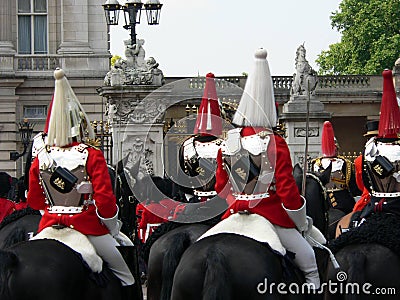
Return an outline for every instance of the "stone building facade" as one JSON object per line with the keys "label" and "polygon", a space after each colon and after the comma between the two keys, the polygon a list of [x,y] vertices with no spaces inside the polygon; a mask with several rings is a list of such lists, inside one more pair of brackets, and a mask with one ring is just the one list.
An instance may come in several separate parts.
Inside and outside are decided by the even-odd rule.
{"label": "stone building facade", "polygon": [[107,27],[102,6],[97,0],[58,0],[54,1],[46,0],[2,0],[0,7],[0,170],[8,172],[15,176],[22,175],[23,157],[14,162],[10,160],[10,151],[22,151],[17,124],[27,117],[30,122],[36,123],[33,131],[37,132],[43,129],[48,106],[53,94],[54,84],[53,72],[56,67],[63,68],[75,92],[87,111],[90,118],[99,120],[103,114],[102,98],[97,94],[96,89],[102,85],[104,77],[110,66],[109,40]]}

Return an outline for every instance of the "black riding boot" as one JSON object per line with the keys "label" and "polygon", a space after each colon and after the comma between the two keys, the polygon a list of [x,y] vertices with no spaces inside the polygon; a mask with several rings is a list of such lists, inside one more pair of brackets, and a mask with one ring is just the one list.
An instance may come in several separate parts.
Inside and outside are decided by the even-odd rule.
{"label": "black riding boot", "polygon": [[138,262],[138,257],[137,252],[135,246],[117,246],[118,249],[125,261],[135,280],[135,284],[128,286],[124,286],[123,289],[124,300],[129,300],[134,299],[143,300],[143,294],[140,277],[139,273]]}

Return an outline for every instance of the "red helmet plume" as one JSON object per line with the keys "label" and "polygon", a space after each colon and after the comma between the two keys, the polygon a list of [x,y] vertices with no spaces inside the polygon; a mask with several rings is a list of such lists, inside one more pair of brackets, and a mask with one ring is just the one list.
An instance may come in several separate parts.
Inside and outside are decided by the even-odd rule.
{"label": "red helmet plume", "polygon": [[384,70],[382,74],[383,78],[383,90],[381,106],[380,111],[380,115],[378,137],[387,138],[396,138],[400,128],[400,112],[394,87],[392,72],[391,70]]}
{"label": "red helmet plume", "polygon": [[334,131],[331,122],[327,121],[325,121],[323,125],[322,134],[321,149],[322,147],[322,155],[325,157],[332,157],[336,155],[336,149]]}
{"label": "red helmet plume", "polygon": [[202,99],[198,112],[197,118],[194,129],[194,134],[217,136],[219,136],[222,134],[222,122],[220,109],[218,101],[215,83],[215,77],[213,73],[208,73],[206,76],[206,81]]}

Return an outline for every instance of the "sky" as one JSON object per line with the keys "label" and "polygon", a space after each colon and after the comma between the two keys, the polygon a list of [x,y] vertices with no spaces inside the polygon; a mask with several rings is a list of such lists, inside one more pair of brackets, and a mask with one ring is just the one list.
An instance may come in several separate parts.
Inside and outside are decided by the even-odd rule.
{"label": "sky", "polygon": [[[229,0],[159,0],[163,4],[159,25],[148,25],[145,13],[143,10],[140,24],[136,25],[137,38],[146,40],[144,45],[146,59],[151,56],[155,58],[165,76],[183,76],[187,77],[204,76],[210,71],[217,76],[232,76],[251,71],[255,50],[261,47],[267,49],[270,70],[272,76],[291,76],[295,71],[295,55],[297,47],[304,43],[307,52],[306,57],[313,69],[318,70],[318,65],[314,62],[321,51],[329,49],[329,45],[340,42],[340,35],[336,30],[332,29],[330,17],[332,13],[339,9],[340,0],[251,0],[247,1]],[[121,12],[118,26],[111,26],[111,54],[124,57],[124,40],[129,39],[130,31],[123,28],[124,20]],[[119,0],[120,4],[124,4],[125,0]]]}

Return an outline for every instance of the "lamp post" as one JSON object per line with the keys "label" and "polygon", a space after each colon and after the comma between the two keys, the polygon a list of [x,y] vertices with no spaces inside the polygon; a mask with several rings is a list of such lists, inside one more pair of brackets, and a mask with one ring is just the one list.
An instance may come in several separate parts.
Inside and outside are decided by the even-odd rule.
{"label": "lamp post", "polygon": [[29,122],[29,120],[25,118],[22,122],[18,123],[18,129],[24,149],[22,153],[16,152],[18,151],[10,152],[10,160],[16,161],[17,160],[21,157],[25,155],[28,147],[31,141],[31,138],[35,124]]}
{"label": "lamp post", "polygon": [[159,25],[160,13],[162,5],[158,0],[149,0],[144,4],[139,0],[127,0],[123,6],[119,4],[118,0],[107,0],[103,6],[107,23],[107,25],[118,25],[119,13],[121,9],[124,13],[125,24],[123,28],[130,31],[131,47],[136,43],[136,24],[140,23],[141,13],[142,9],[146,11],[147,19],[149,25]]}

